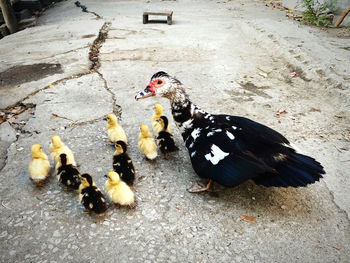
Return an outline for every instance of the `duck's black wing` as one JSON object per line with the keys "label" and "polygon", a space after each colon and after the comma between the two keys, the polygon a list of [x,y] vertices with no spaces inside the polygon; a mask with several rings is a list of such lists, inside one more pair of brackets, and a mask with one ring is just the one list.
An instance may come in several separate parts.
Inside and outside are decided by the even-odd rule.
{"label": "duck's black wing", "polygon": [[210,115],[206,120],[202,120],[200,126],[194,126],[191,133],[186,140],[186,145],[189,150],[191,161],[194,169],[199,176],[211,179],[225,186],[234,186],[239,184],[248,179],[253,179],[255,183],[267,186],[281,186],[285,187],[290,186],[304,186],[319,180],[324,172],[322,166],[312,158],[307,156],[296,153],[295,150],[290,147],[287,139],[276,131],[263,125],[246,118],[226,115]]}

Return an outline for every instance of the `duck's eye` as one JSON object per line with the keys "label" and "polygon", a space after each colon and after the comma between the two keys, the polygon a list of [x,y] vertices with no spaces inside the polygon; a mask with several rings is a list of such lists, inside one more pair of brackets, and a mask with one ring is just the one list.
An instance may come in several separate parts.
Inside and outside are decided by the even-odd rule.
{"label": "duck's eye", "polygon": [[157,83],[159,85],[163,83],[162,80],[158,80]]}

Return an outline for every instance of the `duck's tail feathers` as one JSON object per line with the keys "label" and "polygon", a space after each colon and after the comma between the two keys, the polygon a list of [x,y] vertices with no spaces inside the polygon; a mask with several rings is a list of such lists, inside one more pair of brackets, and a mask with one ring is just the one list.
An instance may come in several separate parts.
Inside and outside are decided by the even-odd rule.
{"label": "duck's tail feathers", "polygon": [[288,157],[283,160],[281,160],[275,165],[275,169],[278,173],[267,173],[254,178],[253,179],[254,182],[259,185],[281,187],[296,187],[305,186],[319,181],[322,176],[325,172],[321,164],[311,157],[293,152],[288,155]]}
{"label": "duck's tail feathers", "polygon": [[153,160],[158,156],[157,152],[152,153],[146,154],[147,159],[152,160]]}

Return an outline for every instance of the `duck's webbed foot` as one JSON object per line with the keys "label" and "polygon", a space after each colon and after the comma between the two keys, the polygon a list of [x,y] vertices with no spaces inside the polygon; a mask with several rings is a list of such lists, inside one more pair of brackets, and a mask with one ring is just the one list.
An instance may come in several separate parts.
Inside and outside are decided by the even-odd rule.
{"label": "duck's webbed foot", "polygon": [[212,180],[210,179],[208,183],[206,184],[208,185],[204,185],[197,183],[191,186],[188,190],[188,192],[193,193],[203,192],[209,190],[212,184]]}

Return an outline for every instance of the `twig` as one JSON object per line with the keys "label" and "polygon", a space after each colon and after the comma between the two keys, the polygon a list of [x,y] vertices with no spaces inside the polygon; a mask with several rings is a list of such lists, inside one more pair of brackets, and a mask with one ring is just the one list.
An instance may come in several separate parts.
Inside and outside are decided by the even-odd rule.
{"label": "twig", "polygon": [[57,115],[59,114],[52,113],[52,116],[64,119],[74,122],[77,122],[75,120],[62,116]]}
{"label": "twig", "polygon": [[334,27],[336,28],[340,27],[339,26],[350,11],[350,5],[344,12],[340,18],[339,18]]}
{"label": "twig", "polygon": [[259,70],[268,75],[272,73],[273,72],[277,72],[278,70],[277,69],[273,69],[269,71],[266,71],[259,68],[256,68]]}
{"label": "twig", "polygon": [[339,151],[339,152],[343,152],[342,151],[331,139],[326,136],[323,136]]}
{"label": "twig", "polygon": [[3,207],[9,210],[13,210],[11,208],[7,207],[4,203],[4,201],[2,201],[1,204]]}

